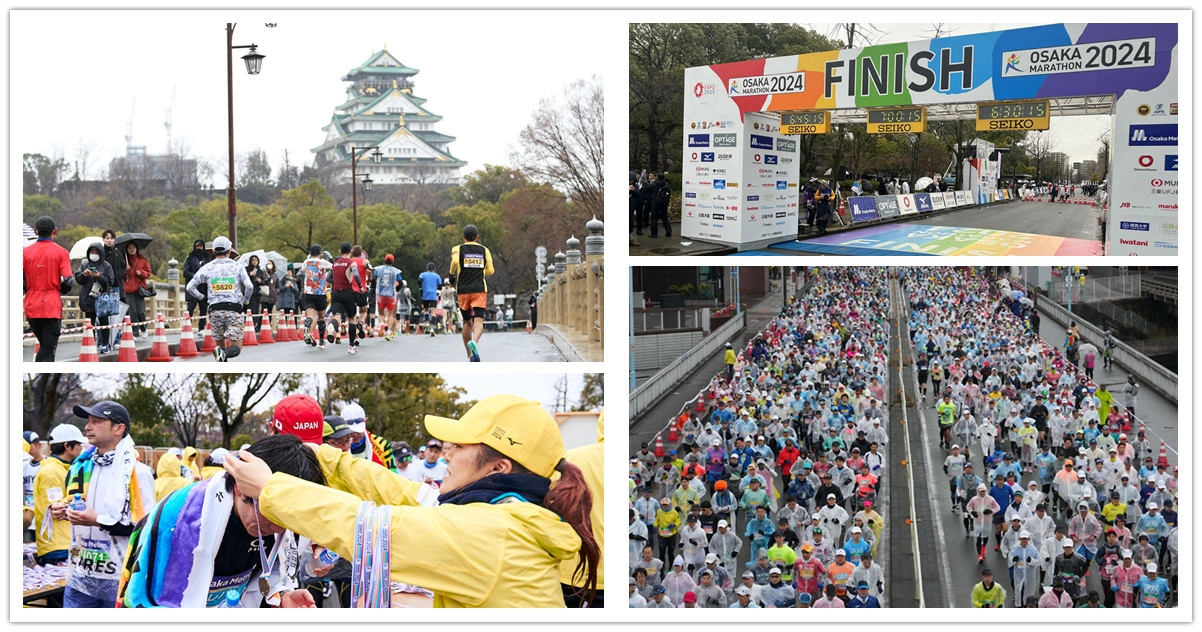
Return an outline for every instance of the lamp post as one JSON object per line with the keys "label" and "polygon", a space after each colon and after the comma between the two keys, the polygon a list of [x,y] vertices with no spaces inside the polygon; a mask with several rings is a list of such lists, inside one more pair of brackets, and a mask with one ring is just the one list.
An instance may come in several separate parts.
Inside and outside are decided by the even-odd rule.
{"label": "lamp post", "polygon": [[[368,150],[374,150],[371,155],[372,163],[379,164],[382,156],[378,146],[373,146],[362,149],[356,158],[356,152],[359,148],[351,147],[352,167],[352,197],[353,219],[353,243],[358,244],[357,233],[357,187],[358,183],[357,174],[357,163]],[[366,191],[370,191],[372,181],[368,173],[363,183]]]}
{"label": "lamp post", "polygon": [[236,247],[237,243],[236,226],[236,198],[234,148],[233,70],[233,49],[238,48],[249,48],[250,52],[242,57],[245,63],[248,74],[255,75],[260,73],[262,61],[265,56],[257,52],[255,44],[237,46],[233,44],[233,35],[236,23],[227,23],[226,27],[227,41],[227,97],[228,119],[228,155],[229,175],[227,195],[228,213],[228,228],[230,242]]}

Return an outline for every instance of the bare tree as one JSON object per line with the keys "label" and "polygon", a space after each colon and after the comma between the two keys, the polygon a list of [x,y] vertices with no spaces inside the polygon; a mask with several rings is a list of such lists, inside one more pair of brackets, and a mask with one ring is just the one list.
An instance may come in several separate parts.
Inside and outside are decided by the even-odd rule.
{"label": "bare tree", "polygon": [[1108,172],[1110,160],[1110,151],[1112,139],[1110,130],[1105,130],[1099,135],[1098,139],[1099,147],[1097,155],[1097,164],[1095,173],[1099,182],[1105,181],[1108,176]]}
{"label": "bare tree", "polygon": [[599,218],[604,216],[604,96],[603,81],[600,76],[594,75],[588,79],[577,80],[565,88],[561,99],[544,98],[533,115],[532,120],[520,134],[520,149],[511,153],[511,162],[528,177],[540,179],[566,191],[573,202]]}
{"label": "bare tree", "polygon": [[[1056,139],[1049,133],[1042,131],[1029,132],[1027,136],[1021,143],[1036,168],[1036,180],[1040,182],[1047,180],[1059,178],[1058,165],[1052,165],[1049,158],[1056,148]],[[1052,171],[1058,171],[1054,175]]]}
{"label": "bare tree", "polygon": [[74,394],[81,393],[79,375],[71,373],[40,373],[23,375],[23,429],[31,430],[44,437],[62,416],[60,412],[68,403]]}
{"label": "bare tree", "polygon": [[299,385],[300,375],[255,373],[246,375],[206,373],[198,388],[199,396],[214,411],[222,432],[222,446],[228,449],[232,438],[238,433],[251,410],[260,404],[278,385],[287,392],[291,392],[295,386]]}

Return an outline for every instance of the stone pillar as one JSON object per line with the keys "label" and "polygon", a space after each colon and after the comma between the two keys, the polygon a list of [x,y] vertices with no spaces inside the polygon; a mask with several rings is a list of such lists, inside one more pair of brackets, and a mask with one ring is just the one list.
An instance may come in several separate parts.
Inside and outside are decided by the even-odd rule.
{"label": "stone pillar", "polygon": [[565,297],[566,291],[566,281],[565,277],[566,269],[566,255],[561,251],[554,254],[555,279],[552,287],[555,318],[554,323],[561,326],[566,326],[568,323],[565,315],[568,302]]}
{"label": "stone pillar", "polygon": [[[162,304],[165,318],[172,318],[182,316],[186,311],[186,307],[181,303],[183,298],[182,294],[183,288],[179,285],[180,277],[179,262],[173,258],[167,262],[168,267],[167,276],[168,283],[172,285],[172,295],[169,299],[161,296],[153,297],[157,300],[162,299]],[[182,327],[182,324],[177,324],[176,327]]]}
{"label": "stone pillar", "polygon": [[583,300],[582,284],[576,271],[582,260],[582,254],[579,249],[580,241],[572,235],[565,243],[566,247],[567,285],[567,303],[568,311],[565,324],[577,331],[583,331],[582,314],[586,304]]}
{"label": "stone pillar", "polygon": [[589,340],[599,342],[603,341],[603,295],[604,291],[603,272],[604,238],[601,233],[604,227],[603,223],[594,216],[585,226],[589,233],[585,240],[585,256],[589,267],[587,275],[588,283],[585,299],[588,308],[586,312],[587,317],[584,328]]}

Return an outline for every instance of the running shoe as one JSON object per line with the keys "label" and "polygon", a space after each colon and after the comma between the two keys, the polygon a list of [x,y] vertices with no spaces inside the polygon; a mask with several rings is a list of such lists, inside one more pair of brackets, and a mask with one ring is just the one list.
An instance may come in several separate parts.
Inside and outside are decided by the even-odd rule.
{"label": "running shoe", "polygon": [[334,339],[334,343],[336,344],[340,344],[342,343],[342,339],[340,335],[336,335]]}
{"label": "running shoe", "polygon": [[98,347],[98,353],[100,354],[104,354],[109,353],[110,349],[111,348],[107,345],[102,345]]}
{"label": "running shoe", "polygon": [[333,323],[327,324],[326,339],[329,343],[333,343],[335,339],[335,331]]}
{"label": "running shoe", "polygon": [[474,340],[470,340],[467,342],[467,346],[469,353],[470,357],[470,361],[475,362],[480,362],[478,348]]}
{"label": "running shoe", "polygon": [[316,345],[317,349],[325,349],[327,345],[326,344],[324,340],[319,339]]}
{"label": "running shoe", "polygon": [[225,349],[221,347],[216,347],[213,352],[215,358],[217,362],[226,362],[227,360]]}
{"label": "running shoe", "polygon": [[312,335],[310,331],[306,331],[304,339],[305,344],[309,346],[315,346],[315,342]]}
{"label": "running shoe", "polygon": [[358,347],[357,345],[349,345],[348,348],[347,353],[350,355],[355,355],[357,351]]}

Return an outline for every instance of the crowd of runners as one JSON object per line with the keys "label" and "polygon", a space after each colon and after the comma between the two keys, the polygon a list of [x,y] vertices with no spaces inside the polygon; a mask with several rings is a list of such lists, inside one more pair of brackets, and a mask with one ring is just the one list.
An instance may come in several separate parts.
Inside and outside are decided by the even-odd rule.
{"label": "crowd of runners", "polygon": [[866,269],[831,269],[818,273],[802,301],[795,297],[739,354],[728,348],[728,371],[716,376],[698,398],[703,410],[690,407],[674,422],[682,442],[660,458],[644,443],[630,461],[629,583],[631,607],[881,607],[886,599],[886,572],[875,557],[885,524],[876,502],[886,470],[889,380],[886,374],[888,327],[878,307],[888,300],[885,278]]}
{"label": "crowd of runners", "polygon": [[[429,262],[417,279],[419,290],[415,297],[390,253],[384,256],[382,265],[374,266],[361,246],[342,242],[337,259],[322,251],[321,245],[311,245],[306,259],[298,267],[295,281],[300,291],[298,309],[303,315],[303,340],[316,350],[341,343],[345,332],[348,354],[355,355],[363,339],[378,336],[390,342],[398,335],[418,331],[431,336],[461,330],[465,352],[470,362],[480,362],[479,345],[487,315],[487,277],[494,272],[490,249],[478,243],[479,233],[475,225],[466,225],[462,233],[464,242],[453,248],[447,277],[439,276],[435,262]],[[219,363],[240,355],[245,320],[241,316],[256,287],[240,262],[230,258],[232,243],[222,235],[213,241],[214,259],[200,267],[186,284],[189,297],[207,306],[208,320],[216,346],[213,353]]]}
{"label": "crowd of runners", "polygon": [[[885,533],[877,499],[887,468],[890,380],[887,373],[889,273],[885,268],[816,269],[807,291],[790,302],[743,350],[727,349],[726,368],[665,429],[670,449],[644,443],[630,459],[629,560],[630,607],[879,607],[887,603],[885,568],[873,557]],[[1051,344],[1038,336],[1040,319],[1022,290],[980,268],[901,268],[895,274],[910,315],[904,336],[911,343],[903,355],[911,404],[934,410],[947,484],[927,491],[948,496],[956,524],[974,541],[982,582],[970,589],[976,607],[1175,607],[1179,563],[1177,471],[1135,413],[1140,384],[1113,364],[1109,332],[1103,350],[1082,341],[1074,326],[1065,331],[1063,343]]]}
{"label": "crowd of runners", "polygon": [[[961,517],[965,538],[974,538],[983,580],[971,593],[974,607],[1161,607],[1175,605],[1178,563],[1177,472],[1135,415],[1139,385],[1133,375],[1118,373],[1110,357],[1111,337],[1108,332],[1105,353],[1082,341],[1074,325],[1065,331],[1063,344],[1054,345],[1039,337],[1039,317],[1032,303],[1007,280],[966,268],[909,268],[899,271],[911,312],[908,326],[921,405],[934,408],[946,457],[943,467],[953,512]],[[1093,377],[1096,363],[1115,380],[1125,380],[1118,396]],[[993,581],[995,566],[1008,580]]]}

